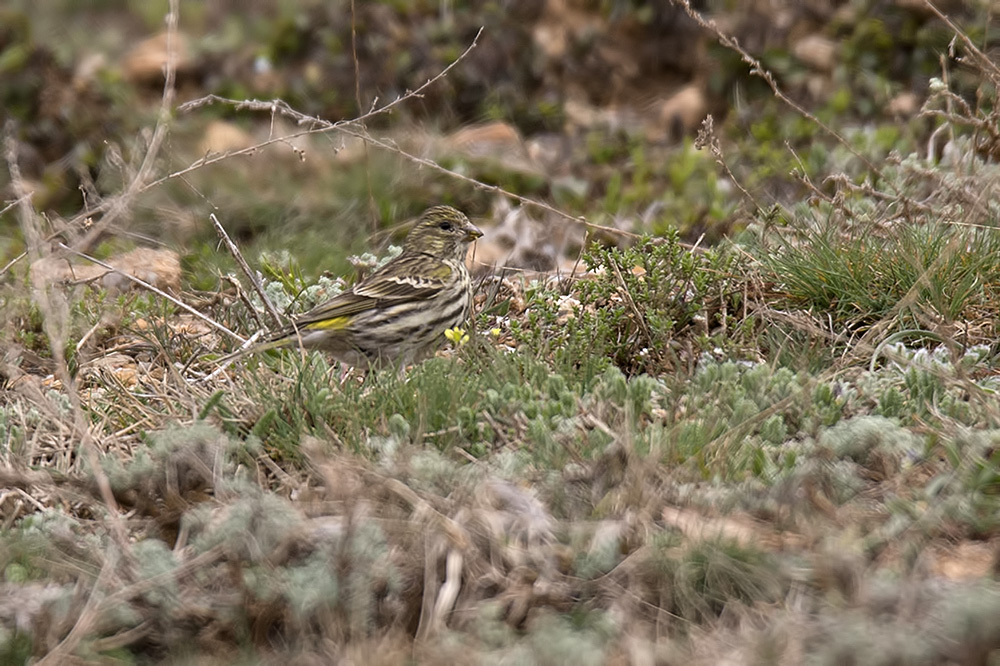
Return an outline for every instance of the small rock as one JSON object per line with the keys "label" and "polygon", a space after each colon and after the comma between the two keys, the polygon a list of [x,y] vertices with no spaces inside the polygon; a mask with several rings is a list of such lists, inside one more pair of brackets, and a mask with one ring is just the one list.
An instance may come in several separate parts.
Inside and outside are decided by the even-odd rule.
{"label": "small rock", "polygon": [[[155,287],[168,292],[180,292],[181,267],[178,253],[164,249],[138,248],[106,262],[120,271],[138,278]],[[107,271],[101,280],[106,288],[121,291],[125,291],[136,286],[131,280],[116,272]],[[102,267],[96,267],[103,271]]]}
{"label": "small rock", "polygon": [[981,580],[987,578],[994,572],[998,554],[997,543],[963,541],[951,546],[940,546],[934,549],[931,558],[931,570],[936,574],[950,581]]}
{"label": "small rock", "polygon": [[79,93],[94,86],[98,75],[107,65],[107,59],[104,54],[98,53],[91,53],[82,57],[77,63],[73,73],[72,86],[74,90]]}
{"label": "small rock", "polygon": [[541,168],[549,172],[567,173],[569,169],[569,158],[573,149],[566,135],[554,133],[535,135],[527,140],[525,148],[530,159]]}
{"label": "small rock", "polygon": [[449,135],[446,141],[448,146],[451,150],[475,157],[488,157],[501,159],[512,154],[522,155],[526,154],[523,141],[517,129],[505,122],[498,121],[463,128]]}
{"label": "small rock", "polygon": [[[122,73],[125,80],[133,84],[156,84],[162,82],[164,77],[164,69],[168,59],[167,42],[168,35],[164,32],[142,41],[135,45],[124,57],[121,64]],[[192,69],[195,64],[187,38],[180,33],[175,33],[173,42],[175,70],[178,73]]]}
{"label": "small rock", "polygon": [[522,137],[516,128],[506,123],[499,121],[465,127],[447,136],[434,147],[443,154],[460,156],[472,163],[497,165],[506,171],[527,174],[541,174],[541,170],[531,158]]}
{"label": "small rock", "polygon": [[828,75],[810,73],[805,76],[804,86],[811,99],[816,100],[823,100],[829,95],[830,87]]}
{"label": "small rock", "polygon": [[576,311],[581,302],[571,296],[563,296],[558,299],[557,322],[558,325],[564,325],[575,318]]}
{"label": "small rock", "polygon": [[817,34],[813,34],[805,37],[794,44],[792,51],[794,56],[813,69],[827,73],[833,69],[837,48],[836,42],[824,36]]}
{"label": "small rock", "polygon": [[538,22],[533,29],[532,38],[536,47],[549,61],[563,60],[568,48],[568,37],[566,28],[555,23]]}
{"label": "small rock", "polygon": [[907,91],[896,95],[888,104],[886,108],[886,113],[894,117],[900,117],[904,118],[911,117],[919,110],[920,104],[919,98],[915,93]]}
{"label": "small rock", "polygon": [[[176,292],[180,290],[181,270],[179,256],[174,251],[163,249],[139,248],[113,258],[105,262],[122,272],[136,277],[161,290]],[[94,264],[68,265],[65,259],[55,256],[46,256],[33,263],[30,270],[32,279],[35,284],[48,284],[68,282],[81,283],[88,283],[99,279],[106,288],[121,291],[136,287],[135,283],[118,273]]]}
{"label": "small rock", "polygon": [[664,101],[654,104],[655,123],[646,129],[647,138],[653,141],[659,141],[664,139],[675,140],[694,131],[698,128],[708,112],[708,106],[705,94],[699,85],[691,84],[682,88],[673,95]]}
{"label": "small rock", "polygon": [[105,356],[95,358],[85,363],[80,369],[81,377],[87,381],[94,381],[103,373],[113,377],[127,388],[134,388],[138,383],[138,370],[134,359],[122,353],[112,353]]}
{"label": "small rock", "polygon": [[587,129],[603,123],[605,118],[599,109],[590,104],[584,100],[573,97],[568,97],[563,104],[563,110],[568,126]]}
{"label": "small rock", "polygon": [[240,150],[250,147],[254,144],[254,140],[250,134],[232,122],[214,120],[206,127],[203,135],[198,144],[198,149],[201,155],[205,155],[209,153],[222,153]]}

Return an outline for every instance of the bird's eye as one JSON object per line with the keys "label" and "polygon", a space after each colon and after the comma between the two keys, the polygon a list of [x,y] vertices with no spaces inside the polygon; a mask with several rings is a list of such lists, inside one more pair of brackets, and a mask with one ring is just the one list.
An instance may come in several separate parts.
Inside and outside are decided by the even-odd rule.
{"label": "bird's eye", "polygon": [[440,227],[439,228],[445,231],[451,231],[453,228],[453,224],[449,221],[442,221],[438,226]]}

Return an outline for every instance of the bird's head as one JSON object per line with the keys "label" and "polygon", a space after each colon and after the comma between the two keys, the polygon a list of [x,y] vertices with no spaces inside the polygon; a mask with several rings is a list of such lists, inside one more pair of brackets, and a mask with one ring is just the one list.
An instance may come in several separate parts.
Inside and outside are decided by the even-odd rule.
{"label": "bird's head", "polygon": [[441,205],[426,209],[403,243],[404,252],[414,252],[430,254],[440,258],[449,258],[464,260],[468,244],[481,237],[483,233],[471,223],[465,214],[450,206]]}

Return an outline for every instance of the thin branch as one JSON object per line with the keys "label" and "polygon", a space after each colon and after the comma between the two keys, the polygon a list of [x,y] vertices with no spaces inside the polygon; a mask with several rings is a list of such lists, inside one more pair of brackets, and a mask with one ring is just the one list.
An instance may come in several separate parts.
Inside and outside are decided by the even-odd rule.
{"label": "thin branch", "polygon": [[420,157],[404,150],[394,143],[378,139],[365,132],[359,132],[347,127],[340,127],[339,131],[363,140],[377,147],[397,154],[419,165],[447,175],[458,180],[469,183],[478,189],[503,195],[512,199],[523,205],[531,206],[542,209],[575,223],[592,230],[597,230],[634,239],[639,238],[640,234],[590,222],[584,216],[575,216],[546,203],[517,194],[497,185],[488,184],[466,175],[447,168],[429,159]]}
{"label": "thin branch", "polygon": [[[168,130],[176,92],[175,88],[177,52],[177,26],[179,13],[178,0],[170,0],[168,12],[165,18],[167,28],[166,39],[166,60],[164,72],[165,81],[156,125],[139,169],[123,194],[115,198],[104,208],[106,212],[92,227],[83,238],[75,243],[76,247],[86,248],[107,229],[120,216],[129,209],[136,196],[146,190],[147,181],[152,171],[157,157]],[[96,212],[92,210],[84,215],[89,216]]]}
{"label": "thin branch", "polygon": [[[43,316],[43,326],[55,366],[56,373],[71,407],[71,428],[79,439],[82,458],[89,467],[108,515],[113,539],[123,559],[122,571],[130,571],[134,564],[125,526],[108,477],[100,463],[99,449],[91,431],[74,378],[69,369],[65,351],[69,321],[69,306],[64,294],[59,293],[41,274],[35,275],[29,270],[29,279],[33,292],[33,299]],[[21,174],[13,120],[8,120],[4,127],[4,152],[12,188],[18,199],[19,219],[30,259],[35,263],[52,255],[48,247],[43,241],[37,213],[31,203],[31,197]],[[56,649],[67,644],[65,639]]]}
{"label": "thin branch", "polygon": [[715,158],[716,162],[725,172],[730,179],[743,195],[754,207],[756,211],[762,211],[763,209],[754,196],[748,191],[731,170],[725,160],[720,141],[714,131],[714,118],[710,114],[705,117],[699,130],[694,145],[697,150],[706,146]]}
{"label": "thin branch", "polygon": [[407,152],[391,142],[378,139],[370,135],[364,125],[365,121],[375,116],[387,113],[398,105],[410,99],[421,96],[427,88],[444,77],[466,57],[477,44],[484,29],[480,28],[469,47],[444,69],[415,90],[409,92],[382,106],[375,106],[368,112],[355,118],[333,122],[299,112],[280,99],[268,101],[254,100],[237,100],[210,94],[180,106],[178,110],[184,112],[207,105],[218,103],[230,105],[237,111],[245,110],[266,112],[285,116],[304,129],[278,137],[272,137],[251,147],[216,155],[207,155],[183,169],[166,175],[149,183],[143,189],[151,188],[200,168],[211,165],[236,156],[254,154],[264,147],[306,135],[337,131],[359,139],[370,145],[395,153],[412,162],[472,185],[478,189],[503,195],[523,205],[539,208],[589,229],[634,239],[640,235],[628,231],[587,221],[585,217],[571,215],[549,204],[520,195],[496,185],[491,185],[445,167],[431,160]]}
{"label": "thin branch", "polygon": [[940,20],[944,22],[965,45],[970,54],[980,68],[991,73],[994,81],[1000,79],[1000,68],[975,45],[964,31],[951,20],[947,15],[943,13],[929,0],[925,0],[925,4]]}
{"label": "thin branch", "polygon": [[713,20],[707,19],[690,6],[690,0],[670,0],[672,4],[681,6],[690,18],[703,28],[714,34],[719,43],[737,53],[746,64],[750,66],[750,73],[764,80],[777,98],[822,129],[840,143],[857,158],[862,161],[871,172],[884,179],[880,170],[839,133],[785,94],[778,85],[772,73],[763,66],[761,62],[742,47],[735,38],[723,32]]}
{"label": "thin branch", "polygon": [[14,265],[27,256],[27,251],[24,251],[15,257],[4,266],[0,271],[0,277],[6,274]]}
{"label": "thin branch", "polygon": [[[350,6],[351,18],[351,46],[355,81],[355,99],[358,113],[363,113],[362,107],[360,83],[361,76],[360,69],[360,64],[357,52],[357,13],[355,0],[351,0]],[[377,205],[374,197],[368,144],[364,144],[364,163],[368,196],[369,212],[372,234],[378,231],[378,214]],[[362,128],[367,129],[363,123]],[[377,102],[373,100],[373,105]]]}
{"label": "thin branch", "polygon": [[285,323],[280,314],[265,292],[257,277],[246,262],[238,248],[233,242],[226,231],[223,226],[213,212],[210,217],[220,237],[233,257],[244,273],[258,295],[262,300],[269,313],[279,327]]}
{"label": "thin branch", "polygon": [[[479,189],[504,195],[524,205],[540,208],[587,228],[630,238],[638,238],[639,234],[587,221],[585,217],[572,215],[550,205],[515,193],[496,185],[491,185],[440,165],[432,160],[408,153],[393,143],[375,138],[364,129],[356,129],[360,119],[332,122],[299,112],[280,99],[270,102],[232,100],[209,95],[219,102],[232,104],[236,110],[246,109],[279,113],[293,120],[300,125],[312,123],[314,127],[287,135],[270,139],[252,147],[202,159],[186,168],[150,183],[150,188],[169,179],[178,177],[196,169],[238,155],[255,153],[259,148],[303,135],[336,131],[352,136],[374,146],[397,154],[412,162],[468,183]],[[392,104],[414,95],[410,93]],[[368,118],[378,111],[360,117]],[[439,79],[439,75],[430,81]],[[417,90],[426,88],[426,84]]]}
{"label": "thin branch", "polygon": [[59,247],[72,254],[93,263],[119,275],[171,302],[175,305],[205,322],[214,328],[242,343],[246,342],[244,338],[174,297],[152,285],[134,276],[100,260],[72,248],[60,242]]}
{"label": "thin branch", "polygon": [[[363,125],[366,120],[387,113],[400,104],[410,99],[421,97],[425,90],[444,77],[476,47],[484,29],[481,27],[471,43],[458,57],[436,75],[417,88],[380,107],[375,107],[359,117],[333,122],[304,114],[293,109],[285,102],[279,99],[269,101],[232,99],[210,94],[178,106],[178,113],[185,113],[201,107],[218,103],[232,106],[237,111],[246,110],[267,112],[292,118],[301,126],[310,124],[308,128],[278,137],[273,137],[247,148],[203,157],[185,168],[152,181],[142,186],[140,193],[198,169],[238,156],[255,154],[261,149],[276,143],[285,143],[292,139],[308,135],[333,131],[352,124]],[[105,210],[107,205],[88,211],[88,215]]]}
{"label": "thin branch", "polygon": [[[373,117],[387,113],[400,104],[412,98],[421,97],[423,92],[439,80],[443,78],[475,48],[484,30],[481,26],[470,45],[453,61],[433,77],[413,91],[409,91],[390,102],[380,107],[374,107],[368,112],[356,118],[331,123],[322,119],[298,114],[306,121],[310,120],[322,126],[327,130],[336,128],[343,125],[363,123]],[[256,110],[270,110],[273,104],[289,108],[286,103],[281,100],[267,101],[242,101],[225,98],[212,94],[183,104],[177,110],[182,113],[207,105],[218,103],[234,105],[237,111],[247,107]]]}
{"label": "thin branch", "polygon": [[[196,170],[239,156],[254,155],[263,148],[279,143],[285,143],[298,137],[330,131],[330,127],[315,127],[299,131],[277,137],[273,137],[247,148],[225,152],[203,157],[183,169],[168,174],[152,181],[142,187],[140,192],[155,188],[170,180],[176,179]],[[254,110],[260,110],[275,111],[277,106],[285,104],[280,100],[264,103],[250,103],[238,102],[218,97],[219,102],[234,102],[236,109],[247,108]],[[102,210],[101,205],[86,214],[91,215]]]}
{"label": "thin branch", "polygon": [[412,162],[468,183],[479,189],[504,195],[524,205],[536,207],[545,210],[586,228],[635,239],[641,235],[632,232],[591,222],[582,216],[575,216],[543,202],[520,195],[496,185],[488,184],[443,166],[431,160],[414,155],[387,141],[377,139],[366,132],[352,129],[356,121],[343,121],[332,123],[308,116],[292,109],[280,100],[265,103],[240,101],[217,98],[221,102],[231,103],[238,109],[249,108],[253,110],[276,110],[289,117],[300,121],[306,119],[323,125],[270,139],[248,148],[203,158],[183,169],[151,182],[143,189],[148,189],[198,169],[236,156],[254,154],[261,148],[305,135],[338,131],[380,148],[397,154]]}

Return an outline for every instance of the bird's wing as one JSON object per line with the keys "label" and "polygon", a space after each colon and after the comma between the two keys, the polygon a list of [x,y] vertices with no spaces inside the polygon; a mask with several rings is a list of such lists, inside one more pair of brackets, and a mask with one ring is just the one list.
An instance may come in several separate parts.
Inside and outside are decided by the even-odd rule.
{"label": "bird's wing", "polygon": [[352,291],[357,294],[366,296],[382,301],[398,301],[421,300],[432,298],[444,288],[452,276],[452,269],[448,264],[427,255],[413,257],[402,256],[356,286]]}
{"label": "bird's wing", "polygon": [[448,264],[428,256],[413,256],[401,255],[351,289],[319,305],[295,319],[296,326],[300,328],[339,328],[338,322],[346,323],[346,317],[374,308],[389,305],[395,302],[417,301],[431,298],[444,288],[452,274],[452,269]]}

